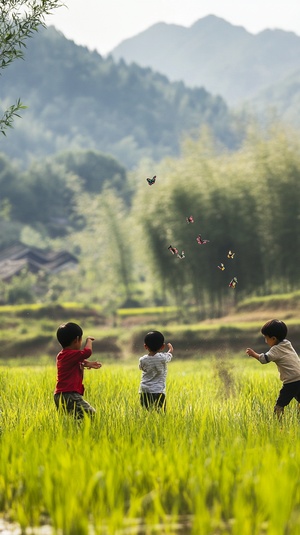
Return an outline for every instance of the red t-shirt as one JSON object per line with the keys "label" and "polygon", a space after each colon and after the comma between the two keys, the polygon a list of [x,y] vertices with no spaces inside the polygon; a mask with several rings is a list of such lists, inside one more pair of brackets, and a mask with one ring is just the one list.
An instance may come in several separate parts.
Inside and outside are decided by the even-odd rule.
{"label": "red t-shirt", "polygon": [[76,392],[83,395],[84,391],[83,378],[83,370],[80,365],[84,360],[90,357],[92,353],[92,349],[85,348],[82,350],[76,350],[67,348],[63,348],[56,357],[57,373],[57,379],[56,388],[54,393],[69,392]]}

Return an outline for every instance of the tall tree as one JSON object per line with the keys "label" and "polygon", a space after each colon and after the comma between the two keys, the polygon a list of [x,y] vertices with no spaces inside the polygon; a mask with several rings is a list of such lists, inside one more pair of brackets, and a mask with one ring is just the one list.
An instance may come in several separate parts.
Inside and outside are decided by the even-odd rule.
{"label": "tall tree", "polygon": [[[62,6],[61,0],[0,0],[0,69],[4,69],[10,65],[15,59],[24,58],[24,50],[26,47],[26,39],[33,36],[34,32],[38,31],[39,26],[45,26],[45,16],[51,13],[53,9]],[[13,120],[15,116],[19,116],[19,111],[25,107],[19,98],[14,105],[13,103],[4,113],[0,121],[0,131],[5,135],[8,127],[12,127]]]}

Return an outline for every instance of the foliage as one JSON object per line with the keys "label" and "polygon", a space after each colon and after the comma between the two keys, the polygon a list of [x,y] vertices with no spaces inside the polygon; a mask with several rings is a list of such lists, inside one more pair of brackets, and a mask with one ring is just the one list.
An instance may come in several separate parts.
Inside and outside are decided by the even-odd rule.
{"label": "foliage", "polygon": [[22,104],[20,99],[18,99],[15,104],[11,105],[6,111],[5,110],[2,117],[0,120],[0,132],[4,135],[6,136],[6,132],[7,128],[12,128],[13,122],[15,117],[19,117],[20,119],[20,116],[18,112],[23,109],[26,109],[26,106]]}
{"label": "foliage", "polygon": [[20,275],[14,277],[9,283],[4,285],[2,284],[0,288],[0,298],[2,303],[6,303],[12,305],[18,303],[30,303],[34,302],[36,298],[35,285],[37,277],[33,274],[23,270]]}
{"label": "foliage", "polygon": [[[25,2],[24,0],[1,0],[0,5],[0,69],[4,69],[10,65],[18,58],[24,58],[24,49],[26,46],[26,40],[39,30],[40,25],[44,26],[45,16],[49,14],[56,8],[62,5],[59,0],[30,0]],[[0,131],[6,136],[6,129],[12,126],[14,117],[20,117],[19,111],[26,108],[18,98],[14,104],[4,111],[2,118],[0,118]]]}
{"label": "foliage", "polygon": [[0,181],[1,193],[0,216],[0,226],[3,230],[0,241],[0,246],[4,247],[18,240],[25,241],[26,244],[42,248],[50,245],[49,237],[55,238],[83,228],[85,224],[85,218],[76,208],[80,201],[80,197],[82,193],[93,195],[101,192],[105,185],[109,185],[129,203],[130,191],[127,180],[126,170],[113,158],[94,151],[82,151],[75,153],[70,152],[60,153],[54,158],[48,158],[38,161],[33,161],[25,172],[10,163],[4,155],[0,154]]}
{"label": "foliage", "polygon": [[93,150],[86,150],[70,151],[70,150],[58,154],[50,160],[62,165],[66,172],[74,174],[79,177],[82,183],[83,191],[93,194],[99,194],[107,186],[116,191],[124,198],[129,199],[129,195],[128,186],[126,181],[127,175],[125,167],[120,164],[116,159],[107,154],[103,154]]}
{"label": "foliage", "polygon": [[85,535],[94,529],[100,534],[154,532],[156,525],[162,535],[175,532],[175,524],[185,524],[185,532],[209,535],[220,533],[253,535],[264,533],[271,535],[286,533],[297,535],[299,528],[299,424],[295,403],[288,406],[281,426],[273,417],[272,411],[278,388],[276,372],[271,366],[262,368],[252,359],[231,360],[218,357],[194,362],[170,363],[168,379],[167,414],[145,413],[139,405],[138,394],[139,373],[136,365],[106,366],[99,370],[85,373],[86,397],[98,409],[94,421],[85,420],[80,426],[69,417],[58,416],[51,394],[55,383],[55,366],[41,367],[1,368],[1,412],[0,485],[1,507],[5,518],[18,522],[24,531],[29,527],[50,524],[56,532]]}
{"label": "foliage", "polygon": [[[134,292],[134,272],[132,268],[132,252],[133,244],[129,218],[127,216],[127,207],[116,191],[107,186],[101,194],[91,196],[82,192],[77,206],[78,212],[85,220],[84,230],[79,230],[70,234],[71,240],[76,246],[80,253],[79,273],[75,274],[77,299],[90,303],[99,303],[110,313],[132,297]],[[65,299],[70,299],[70,284],[66,289]]]}

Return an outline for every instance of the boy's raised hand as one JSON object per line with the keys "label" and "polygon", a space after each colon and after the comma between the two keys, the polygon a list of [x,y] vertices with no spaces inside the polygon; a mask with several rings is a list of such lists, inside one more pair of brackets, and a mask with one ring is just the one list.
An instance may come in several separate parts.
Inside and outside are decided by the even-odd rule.
{"label": "boy's raised hand", "polygon": [[167,343],[168,351],[168,352],[173,353],[173,347],[171,343]]}
{"label": "boy's raised hand", "polygon": [[92,344],[95,339],[94,337],[88,336],[86,339],[85,347],[89,349],[92,349]]}

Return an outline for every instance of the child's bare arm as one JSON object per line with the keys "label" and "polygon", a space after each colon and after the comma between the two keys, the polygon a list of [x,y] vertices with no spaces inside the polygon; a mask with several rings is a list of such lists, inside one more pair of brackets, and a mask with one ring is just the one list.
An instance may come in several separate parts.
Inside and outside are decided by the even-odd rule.
{"label": "child's bare arm", "polygon": [[85,360],[82,362],[82,366],[85,368],[90,369],[98,369],[102,367],[102,363],[98,361],[91,361]]}
{"label": "child's bare arm", "polygon": [[93,350],[92,349],[92,344],[95,339],[94,337],[88,336],[86,339],[85,348]]}
{"label": "child's bare arm", "polygon": [[252,357],[258,360],[260,355],[252,349],[251,348],[247,348],[246,351],[247,355]]}
{"label": "child's bare arm", "polygon": [[168,351],[169,353],[173,353],[173,347],[171,343],[167,343]]}

